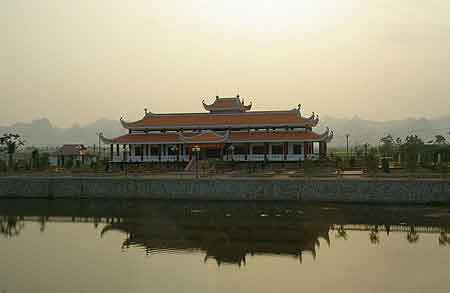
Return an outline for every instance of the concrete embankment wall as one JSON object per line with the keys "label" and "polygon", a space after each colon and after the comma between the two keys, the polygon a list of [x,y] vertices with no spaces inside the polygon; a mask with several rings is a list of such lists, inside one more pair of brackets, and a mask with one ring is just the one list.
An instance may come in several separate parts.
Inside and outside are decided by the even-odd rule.
{"label": "concrete embankment wall", "polygon": [[435,180],[395,180],[381,179],[377,180],[365,179],[276,179],[175,179],[124,178],[104,177],[100,178],[86,177],[5,177],[0,179],[0,198],[24,197],[29,198],[109,198],[132,199],[190,199],[213,200],[282,200],[314,202],[397,203],[450,203],[450,182]]}

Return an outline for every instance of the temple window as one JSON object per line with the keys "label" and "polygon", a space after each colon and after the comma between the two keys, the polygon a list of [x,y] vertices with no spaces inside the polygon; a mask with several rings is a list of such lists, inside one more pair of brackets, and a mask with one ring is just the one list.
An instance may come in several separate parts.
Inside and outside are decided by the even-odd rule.
{"label": "temple window", "polygon": [[151,156],[157,156],[161,153],[160,152],[159,146],[153,146],[153,144],[150,148],[150,152]]}
{"label": "temple window", "polygon": [[143,150],[141,146],[134,146],[134,152],[135,156],[139,156],[143,155]]}
{"label": "temple window", "polygon": [[281,145],[272,145],[272,152],[270,153],[275,154],[283,154],[283,146]]}
{"label": "temple window", "polygon": [[247,153],[247,149],[246,146],[242,145],[236,145],[234,150],[233,153],[237,155],[242,154],[242,155]]}
{"label": "temple window", "polygon": [[265,149],[264,145],[256,145],[252,147],[252,153],[255,154],[265,154]]}
{"label": "temple window", "polygon": [[172,145],[170,145],[169,147],[168,145],[167,154],[172,156],[177,154],[177,150],[176,146]]}
{"label": "temple window", "polygon": [[302,145],[300,144],[297,144],[293,145],[293,154],[302,154]]}

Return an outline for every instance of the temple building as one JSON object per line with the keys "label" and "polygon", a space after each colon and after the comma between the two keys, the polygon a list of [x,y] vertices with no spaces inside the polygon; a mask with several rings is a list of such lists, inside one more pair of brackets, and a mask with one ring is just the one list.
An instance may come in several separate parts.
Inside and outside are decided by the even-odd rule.
{"label": "temple building", "polygon": [[203,100],[203,106],[206,112],[200,113],[177,113],[159,114],[150,112],[145,109],[145,114],[142,119],[132,122],[127,122],[120,118],[122,125],[129,133],[110,139],[102,137],[103,142],[110,145],[110,156],[113,163],[127,162],[132,163],[155,162],[189,162],[196,154],[201,159],[219,159],[227,161],[244,162],[295,162],[302,161],[306,158],[315,159],[326,156],[327,144],[333,137],[333,132],[327,128],[325,132],[320,134],[313,131],[319,121],[319,117],[313,112],[309,117],[302,116],[301,105],[294,109],[282,111],[251,111],[252,103],[246,104],[238,94],[236,97],[216,97],[212,103],[208,104]]}

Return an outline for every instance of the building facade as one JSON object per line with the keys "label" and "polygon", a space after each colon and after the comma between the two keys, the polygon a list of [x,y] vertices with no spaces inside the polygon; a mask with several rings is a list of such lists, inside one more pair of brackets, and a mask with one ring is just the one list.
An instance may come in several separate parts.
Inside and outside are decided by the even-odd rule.
{"label": "building facade", "polygon": [[51,166],[64,167],[70,162],[70,165],[77,166],[85,165],[89,165],[96,162],[96,156],[90,152],[84,145],[80,144],[65,144],[59,148],[53,153],[49,156],[49,162]]}
{"label": "building facade", "polygon": [[227,98],[216,97],[212,103],[208,104],[203,101],[204,113],[182,113],[158,114],[147,111],[142,119],[132,122],[127,122],[120,118],[122,125],[129,133],[112,139],[101,137],[104,143],[109,144],[111,162],[116,163],[169,162],[190,162],[195,155],[202,159],[216,159],[239,162],[294,162],[302,161],[306,158],[315,159],[326,155],[327,149],[327,143],[333,138],[333,132],[327,128],[325,132],[320,134],[313,131],[319,121],[319,116],[313,113],[309,117],[302,116],[300,104],[296,109],[281,111],[251,111],[252,104],[247,104],[238,96]]}

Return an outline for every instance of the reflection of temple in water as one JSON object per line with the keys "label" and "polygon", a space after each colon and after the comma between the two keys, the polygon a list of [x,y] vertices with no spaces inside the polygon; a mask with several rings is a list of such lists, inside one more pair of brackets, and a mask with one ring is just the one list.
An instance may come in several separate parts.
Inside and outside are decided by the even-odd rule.
{"label": "reflection of temple in water", "polygon": [[15,237],[24,232],[25,222],[31,221],[39,223],[40,231],[45,232],[47,222],[90,222],[96,227],[101,223],[105,223],[100,235],[113,231],[120,231],[126,235],[121,248],[138,247],[144,249],[147,254],[199,252],[204,254],[204,261],[213,260],[219,265],[228,264],[245,265],[249,255],[277,255],[297,258],[300,263],[305,255],[316,257],[320,244],[331,245],[330,240],[351,240],[351,231],[362,231],[367,233],[368,242],[377,245],[380,241],[380,236],[383,232],[388,236],[393,232],[405,234],[404,241],[413,244],[419,242],[422,234],[430,233],[436,236],[436,240],[440,246],[450,246],[450,212],[449,208],[360,206],[330,205],[316,205],[310,206],[288,203],[221,203],[136,201],[24,201],[16,200],[0,206],[0,234],[6,237]]}
{"label": "reflection of temple in water", "polygon": [[303,254],[309,254],[316,258],[317,249],[320,244],[320,238],[329,244],[329,225],[318,223],[298,223],[284,226],[281,222],[263,220],[259,223],[227,219],[216,221],[205,222],[202,218],[188,217],[184,221],[175,223],[169,222],[153,221],[149,219],[145,222],[131,222],[127,221],[109,224],[103,229],[102,234],[112,230],[122,231],[127,235],[122,247],[127,248],[131,246],[143,247],[148,254],[154,254],[168,252],[200,251],[205,253],[204,260],[213,259],[220,265],[225,263],[241,265],[246,265],[246,256],[264,254],[297,257],[301,263]]}

